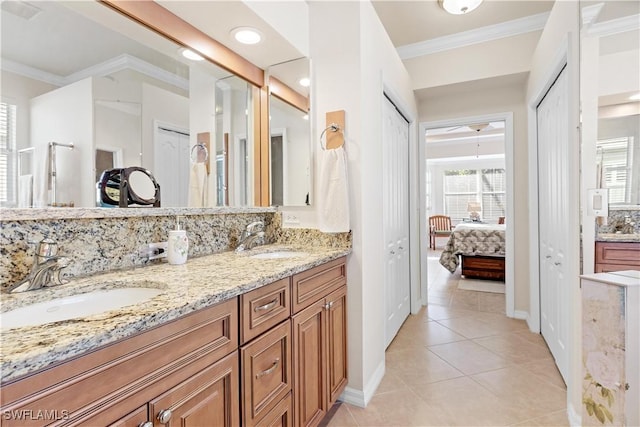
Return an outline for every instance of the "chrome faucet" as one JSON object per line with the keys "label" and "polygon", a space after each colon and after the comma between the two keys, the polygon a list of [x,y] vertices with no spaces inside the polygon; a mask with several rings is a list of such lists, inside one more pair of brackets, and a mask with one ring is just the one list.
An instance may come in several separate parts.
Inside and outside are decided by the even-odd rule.
{"label": "chrome faucet", "polygon": [[38,243],[33,265],[29,274],[25,279],[10,286],[7,291],[10,292],[21,292],[39,289],[45,287],[60,285],[69,282],[61,278],[61,270],[66,267],[71,263],[71,259],[67,257],[57,255],[58,249],[57,243],[53,239],[46,238]]}
{"label": "chrome faucet", "polygon": [[256,246],[265,243],[264,240],[265,233],[264,230],[264,223],[260,221],[249,223],[243,231],[239,240],[239,244],[235,250],[236,252],[240,252],[251,249]]}

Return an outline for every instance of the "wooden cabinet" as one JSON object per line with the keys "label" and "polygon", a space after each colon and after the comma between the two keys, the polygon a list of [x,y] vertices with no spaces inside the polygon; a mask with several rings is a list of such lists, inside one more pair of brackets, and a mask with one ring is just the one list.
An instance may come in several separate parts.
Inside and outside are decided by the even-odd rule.
{"label": "wooden cabinet", "polygon": [[291,314],[290,283],[290,277],[286,278],[249,292],[240,296],[240,343],[243,344],[247,342],[281,322],[290,318]]}
{"label": "wooden cabinet", "polygon": [[[325,289],[325,294],[317,294],[319,298],[294,315],[292,327],[293,331],[294,396],[294,418],[296,426],[317,426],[345,387],[347,382],[346,297],[346,278],[343,276],[336,280],[335,272],[341,268],[340,264],[335,262],[327,266],[329,282],[319,286]],[[316,279],[323,276],[323,272],[316,270],[311,277]],[[300,282],[297,274],[293,279],[293,283]],[[309,278],[308,274],[302,273],[305,279]],[[341,261],[344,268],[344,257]],[[297,294],[294,287],[293,295]],[[338,288],[334,286],[338,282]]]}
{"label": "wooden cabinet", "polygon": [[602,273],[616,271],[640,269],[640,242],[605,242],[597,241],[595,244],[595,273]]}
{"label": "wooden cabinet", "polygon": [[582,425],[589,426],[615,425],[640,426],[640,368],[638,364],[640,357],[640,271],[620,271],[613,273],[596,273],[582,276],[581,284],[582,292],[582,360],[583,366]]}
{"label": "wooden cabinet", "polygon": [[477,278],[499,280],[505,280],[505,257],[493,256],[483,256],[477,255],[473,256],[469,255],[461,255],[462,260],[461,263],[462,275],[469,278]]}
{"label": "wooden cabinet", "polygon": [[[201,382],[192,382],[202,371],[213,372],[210,367],[230,353],[235,355],[235,371],[237,377],[238,319],[238,299],[232,299],[99,349],[83,356],[66,361],[48,369],[2,385],[1,400],[3,413],[26,414],[37,414],[46,411],[67,425],[135,425],[147,404],[169,390],[183,385],[190,390]],[[27,415],[25,420],[6,416],[1,419],[2,426],[34,426],[43,424],[43,420]],[[225,394],[221,397],[237,396],[227,404],[235,406],[234,412],[239,413],[238,400],[238,382],[236,378],[235,382],[225,383]],[[148,411],[149,416],[155,417],[154,412]]]}

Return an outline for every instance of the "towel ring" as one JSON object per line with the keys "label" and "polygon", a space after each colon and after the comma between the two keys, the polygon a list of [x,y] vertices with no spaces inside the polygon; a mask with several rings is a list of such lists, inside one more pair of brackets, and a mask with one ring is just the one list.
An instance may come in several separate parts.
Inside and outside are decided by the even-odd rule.
{"label": "towel ring", "polygon": [[331,123],[330,125],[325,128],[322,132],[320,136],[320,144],[322,149],[326,151],[326,146],[323,140],[323,137],[328,130],[330,130],[333,132],[337,132],[341,130],[339,125],[335,123]]}
{"label": "towel ring", "polygon": [[[194,163],[206,163],[209,157],[209,155],[207,147],[202,143],[198,143],[193,146],[190,153],[190,158],[193,164]],[[200,153],[197,151],[194,159],[194,150],[196,150],[199,149],[204,150],[205,158],[200,162],[198,157]]]}

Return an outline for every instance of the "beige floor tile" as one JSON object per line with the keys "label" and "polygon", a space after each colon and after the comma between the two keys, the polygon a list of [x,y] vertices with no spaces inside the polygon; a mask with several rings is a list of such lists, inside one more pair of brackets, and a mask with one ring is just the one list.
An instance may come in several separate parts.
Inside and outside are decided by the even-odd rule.
{"label": "beige floor tile", "polygon": [[468,377],[463,377],[436,383],[414,387],[415,392],[420,396],[431,406],[444,415],[449,425],[464,426],[490,426],[509,425],[519,420],[518,415],[510,408],[505,406],[502,400],[482,386]]}
{"label": "beige floor tile", "polygon": [[495,354],[489,350],[471,341],[462,341],[458,342],[429,347],[429,349],[445,361],[468,376],[469,375],[499,369],[507,366],[510,363],[505,359]]}
{"label": "beige floor tile", "polygon": [[427,308],[427,313],[428,317],[434,320],[442,320],[456,318],[472,316],[474,313],[474,311],[467,310],[453,309],[449,307],[445,307],[438,305],[432,305],[431,302]]}
{"label": "beige floor tile", "polygon": [[503,400],[505,404],[517,410],[522,421],[531,420],[550,413],[560,411],[566,408],[566,390],[556,386],[523,368],[513,366],[506,368],[474,375],[471,377]]}
{"label": "beige floor tile", "polygon": [[514,335],[515,334],[522,338],[527,340],[528,341],[536,344],[548,349],[548,347],[541,334],[532,332],[527,329],[519,332],[514,332]]}
{"label": "beige floor tile", "polygon": [[497,313],[505,314],[506,310],[505,295],[503,294],[483,292],[478,292],[478,311]]}
{"label": "beige floor tile", "polygon": [[407,389],[373,396],[366,409],[351,406],[349,409],[359,426],[402,426],[406,427],[417,426],[444,426],[448,424],[447,420],[438,412],[411,390]]}
{"label": "beige floor tile", "polygon": [[456,290],[453,295],[450,306],[453,308],[471,310],[478,310],[478,302],[479,292],[463,290]]}
{"label": "beige floor tile", "polygon": [[567,388],[558,369],[553,359],[550,354],[548,359],[521,364],[520,367],[526,370],[560,388],[565,389]]}
{"label": "beige floor tile", "polygon": [[462,376],[464,374],[425,348],[414,348],[405,350],[386,353],[386,372],[396,376],[409,386],[426,384]]}
{"label": "beige floor tile", "polygon": [[484,322],[472,317],[459,317],[450,319],[438,320],[437,322],[459,334],[469,339],[500,335],[504,333],[504,328],[500,325],[494,325]]}
{"label": "beige floor tile", "polygon": [[421,323],[414,323],[403,327],[395,338],[388,351],[393,351],[399,348],[405,349],[413,347],[421,347],[442,344],[464,340],[467,339],[437,322],[423,322]]}
{"label": "beige floor tile", "polygon": [[358,425],[356,421],[351,413],[348,408],[348,405],[344,403],[338,403],[332,407],[329,412],[320,424],[320,427],[357,427]]}
{"label": "beige floor tile", "polygon": [[536,344],[530,342],[513,334],[503,335],[491,337],[475,339],[473,341],[512,363],[518,364],[546,359],[552,359],[548,350]]}
{"label": "beige floor tile", "polygon": [[382,380],[375,393],[376,394],[382,394],[402,390],[407,389],[408,385],[402,381],[398,375],[394,373],[390,372],[386,372]]}
{"label": "beige floor tile", "polygon": [[514,425],[520,427],[520,426],[543,427],[561,427],[570,426],[567,415],[566,410],[559,410],[561,411],[554,412],[535,419],[525,421],[521,423]]}

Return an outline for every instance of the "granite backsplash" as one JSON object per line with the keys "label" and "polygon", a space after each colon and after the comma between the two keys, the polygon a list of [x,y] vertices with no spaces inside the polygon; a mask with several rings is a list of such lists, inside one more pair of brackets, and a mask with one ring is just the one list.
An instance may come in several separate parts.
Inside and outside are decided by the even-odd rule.
{"label": "granite backsplash", "polygon": [[640,209],[635,209],[623,210],[619,210],[610,210],[606,223],[607,224],[596,225],[596,234],[620,233],[627,234],[640,234]]}
{"label": "granite backsplash", "polygon": [[178,210],[154,211],[152,215],[136,215],[121,217],[85,215],[63,218],[58,215],[42,218],[21,219],[13,215],[0,221],[0,288],[4,289],[27,276],[32,266],[37,242],[48,237],[58,242],[59,255],[71,258],[72,262],[63,272],[63,277],[81,277],[108,271],[126,269],[165,261],[160,260],[148,261],[147,257],[139,253],[148,243],[166,241],[170,230],[175,229],[176,215],[181,215],[181,228],[186,229],[189,240],[189,257],[196,257],[231,250],[236,247],[242,231],[252,221],[263,221],[265,225],[265,243],[284,243],[311,244],[332,247],[351,247],[351,233],[327,234],[308,229],[281,229],[281,214],[272,209],[248,209],[238,212],[228,209],[219,212],[183,213]]}

